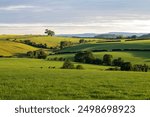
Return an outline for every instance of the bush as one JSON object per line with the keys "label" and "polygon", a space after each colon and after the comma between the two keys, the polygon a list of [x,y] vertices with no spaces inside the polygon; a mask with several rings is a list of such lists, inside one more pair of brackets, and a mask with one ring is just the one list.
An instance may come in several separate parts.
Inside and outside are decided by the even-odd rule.
{"label": "bush", "polygon": [[62,68],[63,69],[74,69],[75,68],[73,63],[69,60],[66,60],[63,65]]}
{"label": "bush", "polygon": [[124,62],[124,61],[120,56],[118,59],[114,59],[112,63],[114,66],[119,66],[120,67]]}
{"label": "bush", "polygon": [[81,44],[86,42],[86,40],[82,39],[80,39],[79,42]]}
{"label": "bush", "polygon": [[137,64],[133,66],[133,71],[137,71],[148,72],[149,66],[145,64],[143,65]]}
{"label": "bush", "polygon": [[94,61],[93,59],[93,64],[100,65],[102,65],[102,60],[98,58],[97,57]]}
{"label": "bush", "polygon": [[131,62],[124,62],[121,66],[121,70],[124,71],[132,71],[132,66]]}
{"label": "bush", "polygon": [[93,61],[95,58],[93,54],[91,53],[93,52],[87,51],[83,52],[78,52],[77,55],[76,53],[74,58],[75,62],[88,63],[93,63]]}
{"label": "bush", "polygon": [[22,41],[19,42],[32,46],[40,48],[48,48],[46,43],[44,44],[38,44],[34,42],[33,42],[30,40],[26,40]]}
{"label": "bush", "polygon": [[62,49],[66,47],[70,47],[69,46],[73,45],[71,41],[61,41],[60,44],[60,48]]}
{"label": "bush", "polygon": [[84,69],[82,65],[78,65],[77,64],[76,69],[81,69],[79,70]]}
{"label": "bush", "polygon": [[47,55],[44,50],[40,49],[41,50],[31,51],[27,52],[27,56],[31,58],[45,59],[47,56]]}
{"label": "bush", "polygon": [[104,65],[108,65],[108,66],[112,65],[112,60],[113,56],[109,54],[105,54],[103,57],[103,61]]}
{"label": "bush", "polygon": [[105,70],[115,71],[119,71],[121,69],[118,67],[114,67],[116,68],[109,68]]}

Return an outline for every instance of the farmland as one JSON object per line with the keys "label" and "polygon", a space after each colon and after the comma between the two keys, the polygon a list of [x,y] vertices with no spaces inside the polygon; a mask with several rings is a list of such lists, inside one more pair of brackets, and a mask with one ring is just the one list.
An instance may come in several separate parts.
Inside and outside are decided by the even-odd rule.
{"label": "farmland", "polygon": [[31,50],[35,50],[38,48],[34,48],[34,47],[19,43],[12,42],[8,41],[4,41],[0,40],[0,55],[3,56],[13,56],[19,54],[24,54],[29,51]]}
{"label": "farmland", "polygon": [[[131,61],[135,64],[145,64],[143,63],[148,64],[150,65],[150,56],[149,52],[140,52],[142,51],[138,52],[134,51],[130,51],[128,52],[98,52],[92,53],[96,56],[94,57],[100,58],[102,59],[105,54],[111,54],[115,60],[115,58],[117,58],[121,57],[126,61]],[[59,57],[67,58],[71,60],[73,60],[75,55],[76,54],[60,54],[56,55],[52,55],[47,58],[54,58],[56,57],[61,58]]]}
{"label": "farmland", "polygon": [[102,43],[86,44],[82,44],[77,46],[65,48],[62,50],[60,51],[63,52],[75,52],[80,51],[95,50],[106,50],[111,51],[113,49],[150,49],[150,40],[141,40],[139,41],[123,42],[108,42],[110,43],[106,42]]}
{"label": "farmland", "polygon": [[[0,95],[0,99],[38,99],[95,99],[150,99],[150,73],[132,72],[128,72],[100,71],[97,66],[92,69],[90,65],[85,66],[83,67],[88,67],[84,70],[65,70],[59,69],[63,62],[48,61],[33,59],[21,59],[15,58],[17,59],[0,59]],[[48,69],[48,66],[56,66],[56,69]],[[39,67],[43,67],[42,69]]]}
{"label": "farmland", "polygon": [[[53,99],[51,100],[62,99],[121,99],[150,99],[150,72],[121,71],[112,71],[106,70],[113,66],[98,65],[81,63],[74,62],[74,54],[60,54],[48,55],[47,59],[42,59],[28,58],[26,55],[21,58],[15,55],[20,55],[25,54],[29,51],[37,50],[42,48],[35,47],[19,42],[22,40],[31,40],[32,42],[46,44],[50,47],[58,47],[61,41],[70,41],[76,44],[59,50],[57,52],[73,52],[91,50],[108,50],[105,52],[93,52],[94,56],[98,58],[102,59],[105,54],[111,54],[113,57],[113,59],[120,57],[127,62],[131,62],[134,64],[146,64],[150,66],[150,56],[149,51],[112,51],[112,49],[121,49],[119,50],[128,49],[150,49],[150,40],[144,40],[121,42],[107,42],[103,39],[84,39],[88,41],[88,42],[81,44],[79,42],[80,38],[53,37],[48,36],[34,35],[23,36],[19,35],[0,35],[0,56],[2,56],[0,59],[0,99],[20,99],[27,100],[25,99],[33,100],[33,99],[37,100],[42,99],[46,100]],[[82,65],[84,69],[83,70],[73,69],[61,69],[64,62],[56,60],[48,60],[54,58],[61,58],[70,59],[75,66]],[[52,49],[43,49],[47,51],[45,52],[51,53]],[[9,55],[12,58],[8,58]],[[55,69],[51,69],[52,66]]]}

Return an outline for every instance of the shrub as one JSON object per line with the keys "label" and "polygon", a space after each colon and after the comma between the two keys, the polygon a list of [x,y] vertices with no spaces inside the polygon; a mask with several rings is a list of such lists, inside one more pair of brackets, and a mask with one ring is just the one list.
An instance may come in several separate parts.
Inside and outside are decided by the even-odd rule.
{"label": "shrub", "polygon": [[79,70],[84,69],[82,65],[78,65],[77,64],[76,69],[81,69]]}
{"label": "shrub", "polygon": [[62,68],[63,69],[74,69],[75,68],[73,63],[69,60],[66,60],[63,65]]}
{"label": "shrub", "polygon": [[86,42],[86,40],[82,39],[80,39],[79,42],[81,44]]}
{"label": "shrub", "polygon": [[131,71],[132,70],[132,66],[131,62],[124,62],[121,66],[121,70],[124,71]]}
{"label": "shrub", "polygon": [[31,58],[45,59],[47,56],[47,55],[44,50],[40,49],[41,50],[31,51],[27,52],[27,56]]}
{"label": "shrub", "polygon": [[55,61],[58,61],[59,58],[56,57],[52,59]]}
{"label": "shrub", "polygon": [[60,44],[60,48],[62,49],[66,47],[68,47],[72,45],[72,42],[68,41],[61,41]]}
{"label": "shrub", "polygon": [[100,65],[102,64],[102,60],[98,58],[97,57],[94,61],[93,59],[93,64]]}
{"label": "shrub", "polygon": [[89,63],[93,63],[93,61],[95,58],[93,54],[91,53],[93,52],[87,51],[83,52],[78,52],[77,55],[76,53],[74,58],[75,62]]}
{"label": "shrub", "polygon": [[133,71],[137,71],[148,72],[149,66],[145,64],[143,65],[137,64],[133,66]]}
{"label": "shrub", "polygon": [[119,66],[120,67],[124,62],[124,61],[120,56],[118,59],[114,59],[112,63],[114,66]]}
{"label": "shrub", "polygon": [[105,54],[103,57],[103,61],[104,65],[108,65],[108,66],[112,65],[112,60],[113,56],[109,54]]}
{"label": "shrub", "polygon": [[64,59],[65,58],[61,57],[60,56],[59,61],[64,61]]}

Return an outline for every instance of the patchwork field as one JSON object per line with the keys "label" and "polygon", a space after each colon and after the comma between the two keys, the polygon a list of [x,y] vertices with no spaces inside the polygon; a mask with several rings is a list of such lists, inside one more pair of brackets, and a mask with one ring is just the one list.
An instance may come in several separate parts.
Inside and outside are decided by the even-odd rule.
{"label": "patchwork field", "polygon": [[[150,72],[146,73],[138,72],[126,72],[102,71],[98,68],[102,66],[87,65],[85,70],[64,70],[60,69],[63,63],[59,62],[41,60],[33,59],[21,59],[15,58],[17,59],[0,59],[0,99],[45,99],[101,99],[150,99]],[[48,69],[48,66],[55,66],[57,69]],[[95,67],[92,70],[91,66]]]}
{"label": "patchwork field", "polygon": [[[134,64],[146,64],[150,65],[150,56],[149,51],[144,52],[142,51],[136,52],[138,51],[131,51],[127,52],[98,52],[92,53],[96,56],[95,57],[102,59],[104,58],[102,57],[106,54],[111,54],[113,57],[115,59],[120,57],[124,59],[124,61],[128,61],[127,62],[129,61],[133,63]],[[66,58],[72,60],[74,59],[75,54],[60,54],[56,55],[52,55],[47,58],[55,58],[55,57],[59,58],[61,57]]]}
{"label": "patchwork field", "polygon": [[113,49],[150,49],[150,40],[146,40],[142,41],[144,40],[139,40],[139,41],[119,42],[105,42],[101,43],[87,44],[83,44],[75,46],[62,49],[60,52],[75,52],[80,51],[95,50],[107,50],[111,51]]}
{"label": "patchwork field", "polygon": [[[33,51],[42,48],[35,48],[35,47],[20,43],[17,43],[21,40],[31,40],[32,42],[46,44],[50,47],[54,47],[59,45],[60,41],[70,41],[74,43],[79,42],[80,38],[51,37],[47,36],[29,35],[20,36],[22,35],[0,35],[0,55],[5,57],[0,59],[0,99],[18,99],[29,100],[33,99],[37,100],[41,99],[46,100],[50,99],[54,100],[59,99],[113,99],[150,99],[150,72],[115,71],[111,71],[105,70],[114,66],[106,66],[87,64],[77,63],[73,62],[75,54],[60,54],[50,55],[45,59],[19,58],[14,55],[21,55],[26,53],[29,51]],[[132,64],[146,64],[150,66],[150,56],[149,51],[120,51],[112,52],[111,49],[150,49],[150,40],[143,40],[123,42],[105,42],[105,40],[99,39],[91,39],[96,41],[93,41],[84,44],[78,44],[70,47],[66,47],[58,52],[73,52],[89,50],[101,50],[105,49],[110,52],[93,52],[94,56],[101,59],[103,58],[104,54],[111,54],[113,57],[113,59],[120,57],[127,62],[132,62]],[[60,69],[64,62],[60,61],[56,61],[48,60],[48,59],[57,58],[66,58],[71,59],[75,66],[82,65],[84,69],[82,70],[72,69],[74,70],[66,69]],[[15,58],[5,58],[7,56],[15,56]],[[52,50],[46,49],[47,53]],[[90,40],[89,38],[85,40]]]}
{"label": "patchwork field", "polygon": [[[30,41],[37,43],[38,44],[42,43],[43,45],[44,43],[48,45],[48,47],[54,47],[59,46],[61,41],[71,41],[73,43],[78,43],[80,39],[81,38],[77,38],[63,37],[56,37],[44,36],[40,36],[38,37],[34,37],[24,38],[20,38],[16,40],[32,40]],[[99,39],[92,39],[95,40],[101,40]],[[84,39],[87,40],[91,40],[89,39]]]}

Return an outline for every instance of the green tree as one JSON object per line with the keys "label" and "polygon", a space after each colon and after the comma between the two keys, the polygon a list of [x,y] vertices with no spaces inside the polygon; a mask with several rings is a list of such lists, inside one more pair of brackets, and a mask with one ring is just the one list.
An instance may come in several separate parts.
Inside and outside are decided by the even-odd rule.
{"label": "green tree", "polygon": [[79,42],[81,44],[86,42],[84,39],[80,39]]}
{"label": "green tree", "polygon": [[76,62],[89,63],[93,63],[93,60],[95,60],[95,58],[93,54],[91,53],[93,52],[87,51],[83,52],[79,52],[76,54],[75,55],[74,59]]}
{"label": "green tree", "polygon": [[47,56],[47,55],[44,50],[40,49],[41,50],[31,51],[27,52],[27,56],[31,58],[45,59]]}
{"label": "green tree", "polygon": [[131,62],[124,62],[121,66],[121,70],[124,71],[132,71],[132,66]]}
{"label": "green tree", "polygon": [[62,68],[63,69],[74,69],[75,67],[73,63],[69,60],[66,60],[63,65]]}
{"label": "green tree", "polygon": [[108,66],[112,65],[112,62],[113,56],[109,54],[105,54],[103,57],[103,61],[104,65],[108,65]]}
{"label": "green tree", "polygon": [[124,62],[124,61],[120,56],[118,59],[114,59],[112,63],[114,66],[121,66]]}
{"label": "green tree", "polygon": [[54,36],[55,34],[55,32],[51,30],[47,29],[45,29],[45,33],[50,36]]}
{"label": "green tree", "polygon": [[98,58],[97,57],[94,61],[93,59],[93,64],[100,65],[102,65],[102,60]]}
{"label": "green tree", "polygon": [[62,49],[66,47],[68,47],[72,45],[72,42],[70,41],[61,41],[60,44],[60,48]]}

